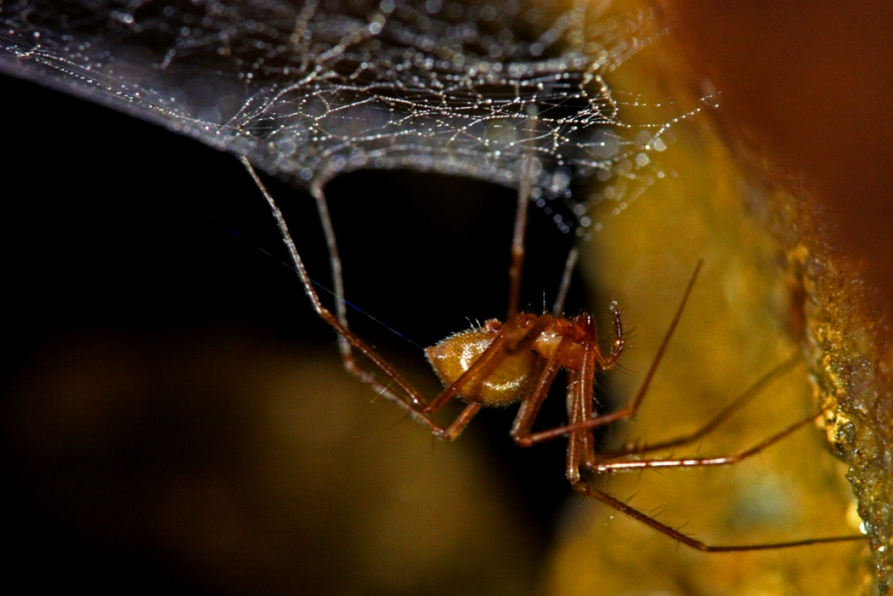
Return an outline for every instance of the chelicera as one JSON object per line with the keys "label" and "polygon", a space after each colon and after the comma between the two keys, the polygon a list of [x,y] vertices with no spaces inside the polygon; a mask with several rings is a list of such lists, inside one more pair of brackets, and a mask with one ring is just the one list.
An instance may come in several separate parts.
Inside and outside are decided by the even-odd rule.
{"label": "chelicera", "polygon": [[[456,440],[481,409],[521,403],[509,435],[519,446],[528,447],[544,441],[565,437],[568,442],[565,473],[574,491],[593,497],[689,547],[705,552],[764,550],[860,539],[864,536],[837,536],[768,544],[710,545],[690,537],[601,490],[584,480],[583,473],[608,473],[646,469],[732,465],[757,454],[817,418],[820,414],[811,415],[743,452],[719,457],[643,458],[649,452],[689,444],[710,433],[772,380],[798,364],[796,357],[780,365],[694,433],[652,445],[631,445],[619,452],[597,453],[594,429],[635,417],[682,315],[703,263],[697,264],[655,356],[636,394],[625,408],[601,415],[594,410],[594,381],[597,371],[614,369],[624,349],[623,325],[617,302],[610,303],[615,337],[609,350],[602,349],[593,318],[589,313],[566,319],[561,313],[577,251],[572,250],[552,313],[535,314],[520,312],[518,307],[530,186],[521,178],[512,249],[509,306],[505,323],[494,320],[450,336],[424,352],[446,388],[430,403],[381,356],[348,328],[342,296],[336,296],[336,315],[321,303],[279,208],[246,158],[241,160],[269,204],[298,275],[317,315],[336,331],[345,368],[442,440]],[[535,419],[558,373],[566,370],[567,424],[533,433]],[[321,188],[312,189],[326,230],[336,290],[341,288],[341,267]],[[467,404],[449,425],[440,425],[432,416],[454,398]],[[385,381],[357,363],[352,350],[357,350],[385,377]]]}

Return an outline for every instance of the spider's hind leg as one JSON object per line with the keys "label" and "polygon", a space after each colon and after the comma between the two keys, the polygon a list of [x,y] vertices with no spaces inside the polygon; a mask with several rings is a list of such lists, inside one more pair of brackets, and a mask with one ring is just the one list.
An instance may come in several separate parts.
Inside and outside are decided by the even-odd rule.
{"label": "spider's hind leg", "polygon": [[695,539],[669,526],[658,521],[653,517],[627,504],[583,481],[578,480],[571,483],[574,490],[580,493],[597,499],[615,509],[687,546],[702,552],[709,553],[752,551],[767,550],[858,540],[864,540],[866,536],[842,536],[806,539],[787,542],[741,545],[710,545]]}

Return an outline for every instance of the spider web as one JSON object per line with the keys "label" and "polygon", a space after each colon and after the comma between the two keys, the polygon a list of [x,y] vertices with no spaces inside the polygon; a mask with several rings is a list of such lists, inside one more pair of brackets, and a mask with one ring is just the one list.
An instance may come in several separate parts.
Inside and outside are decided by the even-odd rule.
{"label": "spider web", "polygon": [[[605,78],[651,40],[653,22],[647,15],[611,16],[610,2],[585,2],[569,7],[546,7],[546,3],[364,0],[145,1],[82,0],[69,3],[23,0],[0,3],[0,70],[97,101],[197,138],[212,146],[248,157],[252,162],[301,186],[320,188],[338,173],[365,168],[408,168],[463,175],[516,187],[521,176],[531,176],[533,200],[548,211],[555,198],[570,206],[571,219],[555,214],[559,228],[585,235],[602,224],[592,210],[601,202],[611,207],[598,213],[618,213],[663,174],[652,157],[668,148],[671,125],[699,110],[676,115],[661,123],[634,123],[625,114],[641,104],[637,97],[613,90]],[[574,201],[570,186],[594,176],[601,182],[598,192],[586,201]]]}

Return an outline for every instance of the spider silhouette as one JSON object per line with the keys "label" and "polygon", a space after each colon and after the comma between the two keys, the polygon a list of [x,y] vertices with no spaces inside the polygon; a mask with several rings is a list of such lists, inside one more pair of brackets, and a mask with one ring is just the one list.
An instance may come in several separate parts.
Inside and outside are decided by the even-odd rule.
{"label": "spider silhouette", "polygon": [[[522,448],[565,436],[568,441],[565,473],[574,491],[593,497],[685,545],[704,552],[722,552],[764,550],[861,539],[865,536],[836,536],[767,544],[710,545],[692,538],[584,481],[581,472],[606,473],[643,469],[704,467],[736,464],[764,450],[821,415],[813,414],[746,450],[728,456],[651,459],[640,457],[651,451],[689,444],[710,433],[772,380],[797,365],[800,359],[792,358],[777,367],[694,433],[656,444],[633,446],[610,453],[596,453],[594,429],[636,416],[688,301],[703,262],[698,263],[683,293],[682,298],[638,391],[627,406],[614,412],[597,415],[593,409],[595,373],[613,369],[624,350],[624,330],[617,301],[610,302],[615,338],[609,351],[601,348],[594,319],[588,313],[565,319],[561,314],[577,253],[574,248],[569,255],[553,312],[538,315],[518,311],[530,185],[521,177],[512,245],[509,306],[505,324],[494,320],[453,335],[424,351],[446,388],[430,403],[387,362],[348,328],[342,295],[336,295],[336,316],[322,304],[298,252],[281,210],[245,157],[241,161],[268,202],[296,270],[317,315],[337,332],[345,369],[398,406],[440,440],[454,441],[482,408],[521,403],[509,435]],[[560,369],[566,370],[567,425],[532,433],[534,421]],[[327,237],[336,289],[341,288],[341,266],[321,188],[313,189]],[[439,425],[432,416],[454,397],[467,404],[449,426]],[[388,380],[387,384],[358,364],[351,350],[356,348]]]}

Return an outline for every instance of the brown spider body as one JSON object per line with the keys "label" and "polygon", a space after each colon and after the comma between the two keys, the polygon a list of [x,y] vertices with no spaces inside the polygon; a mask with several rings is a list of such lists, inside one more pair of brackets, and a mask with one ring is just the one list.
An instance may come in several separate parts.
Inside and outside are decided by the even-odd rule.
{"label": "brown spider body", "polygon": [[[454,334],[426,349],[425,353],[434,370],[446,387],[456,382],[492,344],[494,340],[509,329],[516,342],[531,332],[535,334],[529,347],[512,351],[513,337],[506,337],[505,354],[485,377],[466,382],[456,397],[470,403],[478,403],[488,407],[506,406],[520,401],[529,393],[539,362],[557,358],[556,363],[561,368],[576,370],[582,366],[586,344],[594,346],[601,357],[594,325],[589,315],[582,315],[572,320],[545,314],[518,313],[511,321],[511,325],[504,325],[496,319],[487,320],[483,326]],[[598,362],[608,364],[603,356]],[[559,350],[564,339],[566,344]]]}

